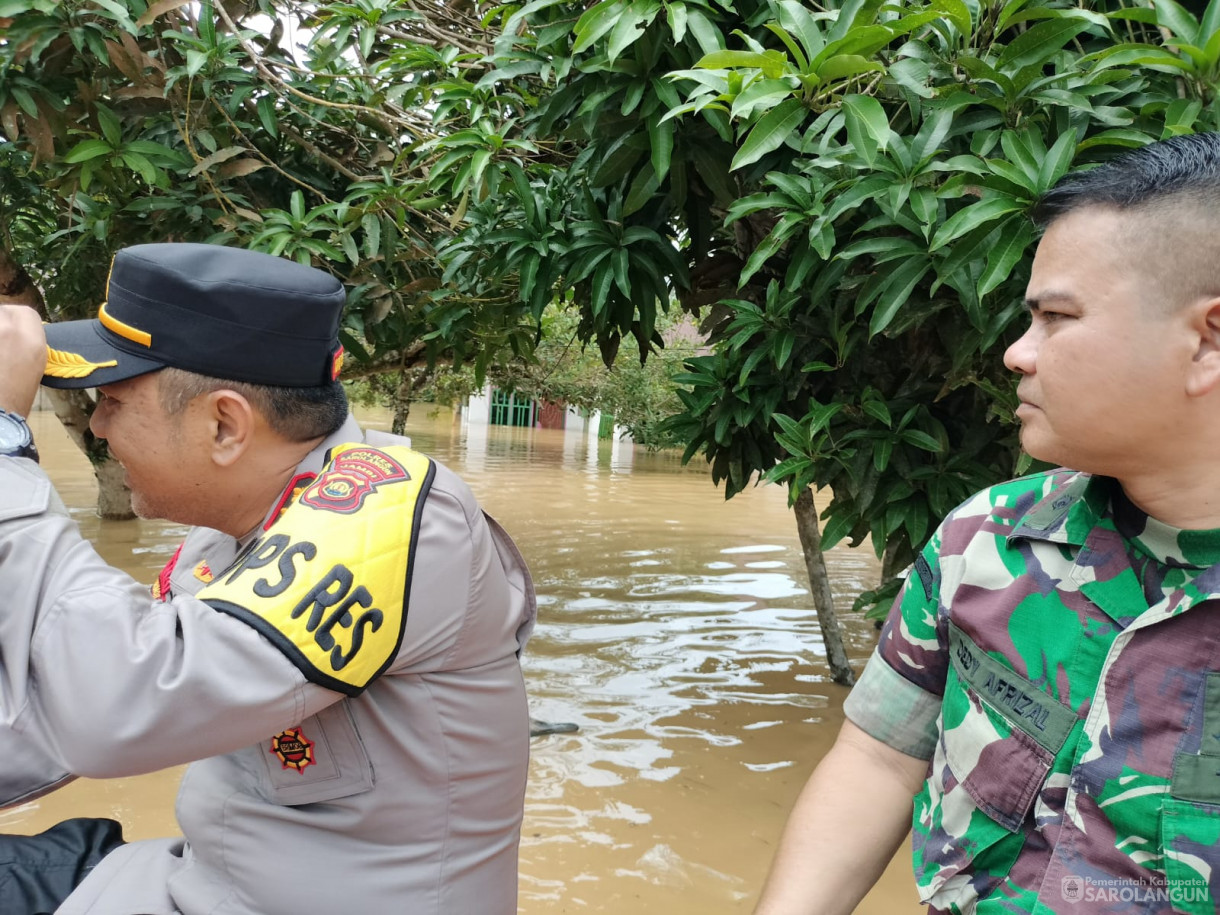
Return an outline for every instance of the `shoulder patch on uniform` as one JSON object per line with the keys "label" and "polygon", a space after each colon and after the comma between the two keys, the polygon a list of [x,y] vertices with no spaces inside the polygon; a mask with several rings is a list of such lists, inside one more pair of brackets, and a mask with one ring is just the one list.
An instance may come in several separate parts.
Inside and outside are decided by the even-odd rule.
{"label": "shoulder patch on uniform", "polygon": [[921,553],[916,559],[914,565],[914,569],[918,576],[922,585],[926,599],[930,600],[933,599],[934,579],[934,575],[929,563]]}
{"label": "shoulder patch on uniform", "polygon": [[383,451],[366,447],[349,450],[332,458],[331,463],[313,483],[300,495],[300,501],[316,509],[344,514],[351,514],[359,511],[365,500],[381,486],[411,479],[405,468]]}
{"label": "shoulder patch on uniform", "polygon": [[285,508],[269,529],[197,595],[198,599],[251,625],[278,647],[310,681],[348,695],[357,695],[389,666],[398,652],[407,618],[407,604],[423,506],[436,470],[431,459],[402,446],[377,449],[358,443],[333,448],[327,468]]}

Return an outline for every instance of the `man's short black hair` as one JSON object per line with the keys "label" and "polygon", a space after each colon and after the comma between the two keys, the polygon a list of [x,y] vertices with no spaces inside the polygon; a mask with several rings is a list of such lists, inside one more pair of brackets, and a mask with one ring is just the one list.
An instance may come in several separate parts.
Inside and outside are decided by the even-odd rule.
{"label": "man's short black hair", "polygon": [[194,398],[218,390],[227,389],[235,391],[247,399],[263,416],[272,430],[283,438],[295,442],[304,442],[336,432],[348,416],[348,403],[343,385],[337,380],[315,387],[285,387],[261,385],[215,378],[168,367],[158,372],[159,396],[162,408],[168,413],[177,414]]}
{"label": "man's short black hair", "polygon": [[1220,133],[1201,133],[1174,137],[1134,150],[1095,168],[1069,174],[1039,200],[1032,212],[1035,222],[1044,227],[1070,212],[1089,206],[1106,207],[1122,211],[1149,207],[1188,194],[1204,206],[1220,205]]}

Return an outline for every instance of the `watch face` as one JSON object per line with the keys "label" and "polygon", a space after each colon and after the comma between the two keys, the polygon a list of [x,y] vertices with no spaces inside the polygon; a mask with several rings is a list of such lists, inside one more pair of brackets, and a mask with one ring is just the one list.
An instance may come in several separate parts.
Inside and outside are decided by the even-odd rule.
{"label": "watch face", "polygon": [[24,424],[10,415],[0,412],[0,453],[9,453],[14,452],[29,444],[31,437],[27,428]]}

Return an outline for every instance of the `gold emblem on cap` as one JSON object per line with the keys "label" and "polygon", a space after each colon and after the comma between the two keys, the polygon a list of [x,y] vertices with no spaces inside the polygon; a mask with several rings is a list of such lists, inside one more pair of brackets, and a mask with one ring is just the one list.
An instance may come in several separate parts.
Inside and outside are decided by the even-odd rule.
{"label": "gold emblem on cap", "polygon": [[115,318],[106,312],[106,303],[101,304],[98,314],[98,319],[103,326],[117,335],[146,347],[151,347],[152,337],[149,333],[142,331]]}
{"label": "gold emblem on cap", "polygon": [[47,365],[43,375],[60,378],[79,378],[86,377],[98,369],[116,366],[118,361],[112,360],[101,363],[93,363],[76,354],[54,349],[47,346]]}

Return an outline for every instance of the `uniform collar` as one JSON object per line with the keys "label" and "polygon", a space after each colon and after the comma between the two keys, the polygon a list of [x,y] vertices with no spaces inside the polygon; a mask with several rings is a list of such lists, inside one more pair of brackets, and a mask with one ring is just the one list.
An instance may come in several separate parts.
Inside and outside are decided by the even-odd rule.
{"label": "uniform collar", "polygon": [[1019,538],[1052,542],[1075,546],[1083,546],[1094,528],[1106,517],[1113,487],[1119,484],[1111,478],[1066,470],[1059,470],[1047,475],[1048,482],[1053,488],[1019,517],[1013,529],[1006,537],[1010,541]]}
{"label": "uniform collar", "polygon": [[[349,413],[342,426],[312,449],[299,463],[292,477],[265,516],[261,524],[250,533],[259,536],[281,512],[294,493],[313,479],[327,463],[327,458],[331,450],[341,444],[363,441],[363,431],[353,416]],[[242,546],[253,536],[249,535],[238,544]]]}

